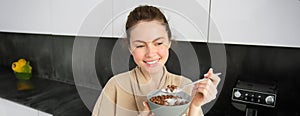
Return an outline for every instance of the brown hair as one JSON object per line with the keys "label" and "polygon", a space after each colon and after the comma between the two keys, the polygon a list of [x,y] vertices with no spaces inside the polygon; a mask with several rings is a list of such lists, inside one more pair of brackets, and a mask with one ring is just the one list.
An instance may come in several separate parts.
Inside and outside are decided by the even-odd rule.
{"label": "brown hair", "polygon": [[[167,20],[163,13],[157,7],[145,5],[142,5],[137,7],[132,11],[131,11],[127,18],[126,26],[127,42],[129,42],[130,36],[130,28],[134,26],[141,21],[151,21],[155,20],[159,21],[164,25],[166,26],[166,30],[168,35],[169,40],[170,40],[172,35],[171,36],[171,31]],[[129,43],[128,44],[129,46]]]}

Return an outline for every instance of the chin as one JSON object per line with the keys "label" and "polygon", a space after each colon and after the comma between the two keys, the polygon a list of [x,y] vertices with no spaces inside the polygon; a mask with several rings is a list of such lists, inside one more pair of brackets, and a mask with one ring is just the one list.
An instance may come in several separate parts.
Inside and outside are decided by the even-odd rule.
{"label": "chin", "polygon": [[162,71],[162,68],[152,68],[148,70],[149,74],[154,74],[160,72],[161,69]]}
{"label": "chin", "polygon": [[158,64],[160,65],[150,66],[152,67],[146,66],[144,67],[144,71],[145,71],[150,74],[154,74],[160,72],[162,69],[163,71],[163,65],[162,65]]}

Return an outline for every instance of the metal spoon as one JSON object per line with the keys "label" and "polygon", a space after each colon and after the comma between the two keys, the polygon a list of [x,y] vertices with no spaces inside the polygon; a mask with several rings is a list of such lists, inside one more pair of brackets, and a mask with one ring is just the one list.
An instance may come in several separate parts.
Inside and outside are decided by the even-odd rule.
{"label": "metal spoon", "polygon": [[[173,92],[165,90],[166,89],[162,89],[163,92],[173,93],[177,93],[182,91],[185,87],[192,85],[193,85],[202,81],[206,80],[208,78],[203,78],[196,81],[192,82],[191,82],[187,84],[186,84],[180,88],[175,88],[177,89],[173,90]],[[219,76],[220,75],[223,73],[215,73],[215,75]]]}

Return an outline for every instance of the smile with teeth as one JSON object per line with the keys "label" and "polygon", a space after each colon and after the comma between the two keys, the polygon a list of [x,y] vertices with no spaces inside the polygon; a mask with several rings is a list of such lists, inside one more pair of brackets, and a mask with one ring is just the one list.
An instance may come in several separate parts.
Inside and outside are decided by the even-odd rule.
{"label": "smile with teeth", "polygon": [[145,61],[146,63],[152,65],[150,64],[154,64],[158,62],[160,60],[156,60],[152,61]]}

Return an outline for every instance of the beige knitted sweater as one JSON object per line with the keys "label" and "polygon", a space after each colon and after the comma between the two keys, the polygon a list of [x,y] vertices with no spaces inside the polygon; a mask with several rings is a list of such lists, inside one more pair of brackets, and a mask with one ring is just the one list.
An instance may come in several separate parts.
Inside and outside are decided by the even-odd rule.
{"label": "beige knitted sweater", "polygon": [[[142,73],[140,67],[136,67],[130,71],[113,76],[107,83],[103,89],[93,109],[92,116],[137,116],[140,112],[144,110],[143,101],[147,101],[146,99],[146,95],[153,90],[147,82]],[[167,71],[164,66],[164,73],[159,83],[159,89],[166,88],[167,85],[175,85],[180,86],[187,83],[191,82],[191,80],[185,77],[173,74]],[[185,92],[191,94],[193,88],[186,88]]]}

